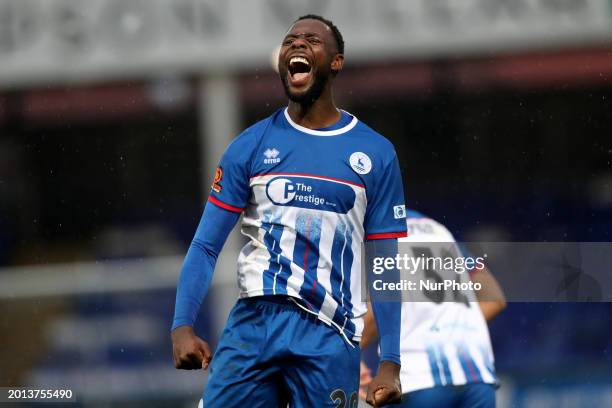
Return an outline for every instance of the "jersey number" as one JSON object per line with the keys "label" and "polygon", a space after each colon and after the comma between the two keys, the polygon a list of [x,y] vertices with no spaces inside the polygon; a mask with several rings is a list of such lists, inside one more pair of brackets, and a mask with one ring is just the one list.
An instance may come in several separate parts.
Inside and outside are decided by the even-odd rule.
{"label": "jersey number", "polygon": [[347,398],[345,392],[341,389],[335,389],[330,395],[331,400],[336,404],[335,408],[358,408],[358,396],[357,392],[353,392],[351,395],[347,406]]}
{"label": "jersey number", "polygon": [[[428,299],[437,304],[441,303],[445,300],[446,294],[444,291],[432,290],[424,290],[424,294]],[[424,278],[437,284],[443,284],[443,279],[438,272],[432,269],[426,268],[424,271]],[[470,304],[466,295],[462,292],[458,290],[451,290],[452,301],[463,304],[469,308]],[[431,249],[427,247],[412,247],[413,256],[418,257],[422,255],[426,258],[433,258],[433,254]],[[442,251],[441,256],[442,258],[454,256],[450,252]],[[456,274],[455,281],[460,283],[460,276]]]}

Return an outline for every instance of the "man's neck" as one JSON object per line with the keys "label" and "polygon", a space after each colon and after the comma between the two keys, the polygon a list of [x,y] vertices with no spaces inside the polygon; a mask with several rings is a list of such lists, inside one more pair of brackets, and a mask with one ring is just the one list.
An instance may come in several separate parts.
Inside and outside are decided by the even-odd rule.
{"label": "man's neck", "polygon": [[341,114],[335,105],[332,99],[320,99],[309,105],[305,105],[290,101],[288,107],[288,114],[295,123],[301,126],[311,129],[319,129],[331,126],[341,119]]}

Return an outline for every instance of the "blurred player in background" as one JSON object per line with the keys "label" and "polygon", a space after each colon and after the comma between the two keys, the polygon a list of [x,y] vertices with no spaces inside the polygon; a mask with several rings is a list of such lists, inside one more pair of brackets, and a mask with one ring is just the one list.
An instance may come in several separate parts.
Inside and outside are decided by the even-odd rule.
{"label": "blurred player in background", "polygon": [[[400,406],[404,408],[438,407],[453,408],[487,408],[495,406],[496,381],[493,354],[486,322],[498,315],[506,306],[504,295],[498,283],[486,267],[470,269],[468,278],[465,274],[460,275],[463,279],[481,283],[483,288],[479,291],[469,291],[438,293],[444,297],[432,296],[433,302],[405,301],[402,307],[401,366],[402,402]],[[408,237],[399,240],[416,244],[419,252],[428,252],[434,256],[445,256],[439,253],[441,246],[434,243],[455,243],[452,234],[441,224],[415,211],[407,210]],[[362,349],[366,347],[377,337],[376,323],[368,310],[361,342]],[[369,378],[369,369],[362,363],[361,386],[367,385]],[[460,254],[458,246],[454,244],[456,253]]]}
{"label": "blurred player in background", "polygon": [[[367,306],[361,299],[361,246],[364,240],[377,240],[377,249],[397,251],[397,238],[406,236],[404,197],[398,161],[392,144],[350,114],[335,108],[332,89],[334,78],[342,70],[344,46],[341,34],[333,23],[319,16],[309,15],[297,19],[283,40],[278,59],[279,74],[290,102],[288,106],[244,131],[226,150],[217,169],[210,196],[194,238],[185,259],[178,285],[172,335],[175,367],[185,369],[207,368],[210,362],[210,373],[203,399],[204,407],[272,407],[289,405],[296,407],[354,407],[357,403],[360,356],[359,343]],[[242,232],[249,239],[238,259],[239,299],[231,312],[212,361],[210,346],[195,334],[192,327],[209,286],[217,257],[228,235],[243,211]],[[370,387],[369,400],[378,404],[391,403],[400,399],[399,368],[400,302],[371,302],[380,332],[381,365]]]}

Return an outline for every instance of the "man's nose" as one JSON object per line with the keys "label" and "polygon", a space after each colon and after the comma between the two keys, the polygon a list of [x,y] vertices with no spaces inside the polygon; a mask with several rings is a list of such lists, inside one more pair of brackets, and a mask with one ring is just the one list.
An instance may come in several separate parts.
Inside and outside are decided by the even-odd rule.
{"label": "man's nose", "polygon": [[292,48],[306,48],[306,41],[304,38],[298,37],[292,43]]}

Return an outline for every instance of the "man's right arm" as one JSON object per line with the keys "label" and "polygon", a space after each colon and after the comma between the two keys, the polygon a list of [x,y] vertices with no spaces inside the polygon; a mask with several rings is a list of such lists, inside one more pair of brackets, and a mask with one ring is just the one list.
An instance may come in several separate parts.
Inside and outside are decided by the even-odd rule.
{"label": "man's right arm", "polygon": [[257,140],[252,127],[246,130],[230,143],[223,155],[216,170],[210,194],[197,230],[187,254],[181,271],[177,289],[175,312],[172,328],[173,353],[175,367],[185,369],[207,368],[211,355],[209,345],[193,333],[193,326],[201,304],[209,288],[217,258],[227,238],[247,204],[250,191],[251,161],[257,145]]}
{"label": "man's right arm", "polygon": [[206,205],[198,227],[184,261],[178,282],[174,317],[172,327],[173,356],[175,368],[192,369],[207,368],[212,355],[208,344],[194,333],[193,328],[200,306],[209,289],[217,258],[229,234],[239,218],[240,213],[221,208],[209,200]]}
{"label": "man's right arm", "polygon": [[506,308],[506,299],[503,291],[498,282],[485,265],[482,269],[473,270],[470,274],[470,278],[472,282],[481,284],[482,290],[476,291],[476,295],[479,302],[479,306],[487,322],[489,322]]}

